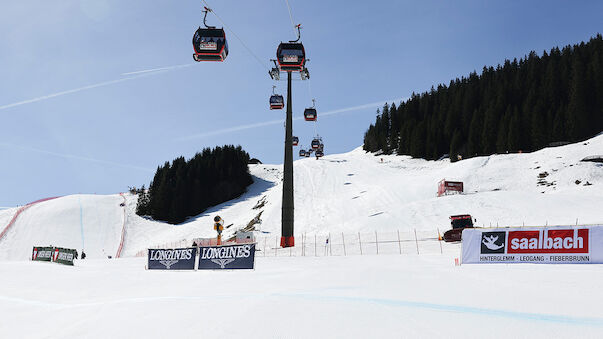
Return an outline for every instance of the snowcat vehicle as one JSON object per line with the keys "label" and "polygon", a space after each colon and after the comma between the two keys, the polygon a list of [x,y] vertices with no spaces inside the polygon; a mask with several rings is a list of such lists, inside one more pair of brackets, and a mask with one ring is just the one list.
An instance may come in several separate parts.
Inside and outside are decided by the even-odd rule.
{"label": "snowcat vehicle", "polygon": [[443,238],[444,242],[458,242],[462,240],[462,233],[463,229],[468,228],[474,228],[472,216],[467,214],[468,215],[458,215],[450,216],[451,224],[452,228],[444,233]]}

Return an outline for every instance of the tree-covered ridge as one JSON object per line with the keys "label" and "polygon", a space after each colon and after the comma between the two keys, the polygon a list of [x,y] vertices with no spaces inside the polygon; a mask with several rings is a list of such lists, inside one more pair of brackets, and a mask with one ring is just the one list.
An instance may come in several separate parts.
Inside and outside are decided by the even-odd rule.
{"label": "tree-covered ridge", "polygon": [[592,137],[603,130],[603,38],[598,34],[587,43],[565,47],[561,50],[554,48],[540,56],[533,52],[518,61],[505,60],[504,64],[496,67],[484,67],[480,75],[474,72],[465,77],[451,81],[448,86],[441,85],[419,95],[413,93],[410,99],[397,106],[386,104],[366,132],[364,138],[364,150],[373,152],[381,150],[385,153],[404,154],[427,159],[436,159],[448,153],[454,161],[459,154],[465,157],[497,153],[538,150],[554,142],[573,142]]}
{"label": "tree-covered ridge", "polygon": [[196,215],[208,208],[240,196],[253,181],[248,169],[249,155],[239,146],[229,145],[212,149],[206,148],[188,161],[181,157],[174,159],[171,164],[167,162],[158,168],[148,190],[138,196],[137,215],[148,215],[157,220],[162,220],[173,224],[183,222],[187,217]]}

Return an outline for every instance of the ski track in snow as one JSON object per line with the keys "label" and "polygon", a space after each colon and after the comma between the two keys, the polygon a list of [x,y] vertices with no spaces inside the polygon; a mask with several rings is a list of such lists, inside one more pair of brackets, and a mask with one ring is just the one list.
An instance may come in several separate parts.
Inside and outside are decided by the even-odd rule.
{"label": "ski track in snow", "polygon": [[324,302],[324,301],[358,303],[372,303],[386,306],[439,311],[454,313],[474,314],[487,317],[508,318],[525,321],[562,323],[580,326],[588,326],[603,327],[603,318],[589,317],[576,317],[560,315],[540,313],[517,312],[498,309],[471,307],[456,305],[407,301],[405,300],[374,298],[331,296],[315,294],[299,293],[266,293],[254,295],[247,294],[243,295],[168,296],[158,296],[139,298],[128,298],[106,301],[79,303],[46,302],[12,297],[0,296],[0,300],[7,302],[47,307],[59,310],[76,308],[150,302],[159,301],[181,301],[218,302],[226,300],[243,300],[273,298],[296,298]]}

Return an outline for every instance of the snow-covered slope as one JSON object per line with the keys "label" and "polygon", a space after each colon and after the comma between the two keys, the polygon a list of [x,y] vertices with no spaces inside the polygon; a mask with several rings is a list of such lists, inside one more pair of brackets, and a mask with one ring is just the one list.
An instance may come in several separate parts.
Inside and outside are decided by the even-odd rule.
{"label": "snow-covered slope", "polygon": [[[35,204],[21,213],[15,223],[0,242],[0,259],[15,259],[19,260],[28,259],[31,254],[32,246],[45,246],[49,245],[79,249],[85,248],[88,256],[93,257],[105,257],[109,255],[115,255],[119,245],[123,221],[123,207],[119,207],[124,198],[118,195],[84,195],[80,194],[63,197]],[[11,218],[18,209],[11,209]],[[1,215],[0,221],[4,221]],[[3,222],[2,227],[7,224]]]}
{"label": "snow-covered slope", "polygon": [[0,262],[0,314],[0,332],[4,338],[327,338],[600,338],[603,330],[603,309],[599,306],[603,293],[599,287],[603,272],[598,265],[453,265],[453,257],[438,255],[390,255],[314,257],[256,257],[255,270],[207,271],[144,271],[145,258],[79,260],[74,267],[40,262]]}
{"label": "snow-covered slope", "polygon": [[[453,163],[447,161],[428,161],[402,156],[376,156],[366,153],[360,148],[345,154],[328,155],[321,159],[305,158],[295,161],[295,233],[326,234],[330,232],[407,231],[415,229],[435,232],[449,228],[449,215],[471,213],[477,220],[477,224],[487,226],[603,223],[603,164],[579,161],[584,157],[603,153],[603,135],[585,142],[528,153],[497,155],[473,158]],[[0,259],[27,260],[33,245],[52,245],[85,249],[91,258],[115,254],[119,245],[124,216],[121,196],[73,195],[37,204],[23,213],[0,243]],[[255,181],[244,196],[214,207],[180,225],[171,225],[142,218],[135,214],[136,196],[126,195],[124,256],[132,256],[150,246],[199,237],[214,237],[213,218],[217,213],[232,227],[226,230],[226,236],[243,227],[261,212],[261,223],[255,226],[262,234],[279,235],[281,221],[282,165],[249,165]],[[437,182],[444,178],[464,181],[466,194],[436,197]],[[17,209],[0,210],[0,228],[5,226]],[[259,208],[253,209],[261,201],[265,203]]]}

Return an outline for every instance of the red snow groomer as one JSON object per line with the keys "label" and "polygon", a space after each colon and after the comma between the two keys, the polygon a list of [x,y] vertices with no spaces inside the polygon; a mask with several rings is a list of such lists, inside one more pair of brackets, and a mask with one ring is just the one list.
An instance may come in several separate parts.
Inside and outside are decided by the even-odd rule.
{"label": "red snow groomer", "polygon": [[472,216],[467,214],[468,215],[458,215],[450,216],[451,224],[452,228],[444,233],[443,238],[444,242],[458,242],[462,240],[462,233],[463,229],[468,228],[474,228]]}
{"label": "red snow groomer", "polygon": [[459,181],[448,181],[444,179],[442,179],[442,180],[438,182],[438,197],[450,194],[454,192],[457,193],[463,193],[464,189],[464,187],[463,182]]}

